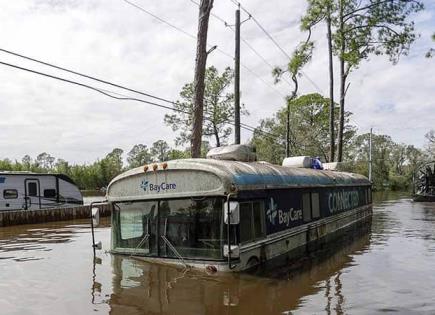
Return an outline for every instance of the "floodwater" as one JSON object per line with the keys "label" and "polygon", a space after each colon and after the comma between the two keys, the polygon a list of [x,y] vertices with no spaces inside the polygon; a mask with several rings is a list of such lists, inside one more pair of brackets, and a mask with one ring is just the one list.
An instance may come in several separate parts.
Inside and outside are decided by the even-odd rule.
{"label": "floodwater", "polygon": [[274,266],[260,269],[255,274],[209,275],[196,271],[189,271],[145,263],[129,257],[113,256],[107,252],[110,242],[110,230],[108,221],[96,229],[96,239],[102,241],[103,249],[92,255],[90,227],[87,221],[79,221],[0,228],[0,314],[97,314],[291,314],[435,314],[435,203],[414,203],[406,197],[394,195],[384,195],[377,199],[371,224],[358,232],[342,236],[333,247],[329,246],[320,249],[290,266],[284,262],[274,262]]}

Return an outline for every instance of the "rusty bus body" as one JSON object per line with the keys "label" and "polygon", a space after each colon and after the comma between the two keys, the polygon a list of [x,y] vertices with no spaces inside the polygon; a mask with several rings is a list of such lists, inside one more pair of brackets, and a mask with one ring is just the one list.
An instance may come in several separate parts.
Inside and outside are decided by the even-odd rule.
{"label": "rusty bus body", "polygon": [[241,271],[320,239],[370,218],[372,213],[371,183],[363,176],[349,173],[280,166],[262,162],[249,162],[207,159],[186,159],[153,164],[131,170],[115,178],[108,187],[107,198],[112,207],[112,252],[139,257],[149,261],[182,265],[221,271]]}

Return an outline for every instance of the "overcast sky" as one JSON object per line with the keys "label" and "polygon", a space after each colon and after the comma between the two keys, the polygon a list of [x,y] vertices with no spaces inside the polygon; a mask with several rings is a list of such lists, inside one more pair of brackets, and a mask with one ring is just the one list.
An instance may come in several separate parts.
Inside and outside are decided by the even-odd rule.
{"label": "overcast sky", "polygon": [[[0,48],[10,50],[169,99],[176,100],[182,86],[193,79],[196,41],[183,33],[179,32],[121,0],[16,0],[3,2],[0,14]],[[75,163],[90,162],[103,157],[116,146],[128,152],[134,144],[143,143],[149,145],[161,138],[173,145],[174,133],[162,120],[167,111],[136,102],[113,100],[93,91],[0,65],[0,158],[21,159],[26,153],[34,157],[43,151]],[[424,134],[435,127],[435,58],[429,59],[423,57],[429,48],[435,46],[430,37],[435,30],[435,5],[432,0],[425,0],[426,10],[413,17],[420,37],[413,46],[409,56],[402,57],[399,64],[393,66],[386,57],[373,57],[350,75],[350,85],[346,109],[354,113],[352,121],[362,134],[373,127],[375,132],[389,134],[394,140],[422,147],[425,143]],[[269,117],[284,105],[283,95],[288,95],[291,87],[283,83],[274,86],[270,68],[242,42],[242,61],[241,80],[242,100],[251,114],[243,122],[256,126],[261,118]],[[305,8],[305,0],[244,0],[243,4],[289,54],[305,36],[299,29],[298,23]],[[190,0],[130,0],[191,34],[196,34],[198,7]],[[317,48],[300,81],[300,93],[321,92],[326,96],[328,89],[327,55],[324,27],[318,27],[313,34]],[[286,57],[251,20],[242,25],[242,37],[273,65],[286,65]],[[231,55],[234,51],[234,33],[219,20],[211,17],[208,43]],[[134,96],[130,93],[58,71],[0,52],[0,61],[14,64],[75,80],[109,90]],[[234,19],[234,6],[230,0],[215,0],[213,13],[232,24]],[[216,50],[209,55],[208,64],[221,70],[233,64],[232,58]],[[248,132],[242,132],[242,141],[247,142],[252,134]]]}

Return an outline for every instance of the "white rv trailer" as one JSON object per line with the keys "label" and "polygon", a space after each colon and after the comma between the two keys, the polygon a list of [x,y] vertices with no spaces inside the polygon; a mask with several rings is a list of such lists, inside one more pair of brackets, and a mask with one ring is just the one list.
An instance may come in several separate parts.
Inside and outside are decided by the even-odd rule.
{"label": "white rv trailer", "polygon": [[228,271],[240,271],[283,254],[289,253],[309,243],[333,234],[338,231],[370,219],[372,214],[371,183],[362,175],[332,171],[316,170],[305,168],[303,163],[290,167],[261,162],[253,162],[244,147],[232,146],[233,154],[224,149],[226,155],[210,154],[211,159],[185,159],[151,164],[128,171],[113,179],[107,189],[107,198],[112,207],[112,252],[140,257],[145,260],[163,263],[182,264],[211,270]]}
{"label": "white rv trailer", "polygon": [[83,204],[83,198],[79,190],[73,181],[68,176],[61,174],[51,174],[27,172],[10,171],[0,171],[0,211],[9,210],[32,210],[57,207],[66,207]]}

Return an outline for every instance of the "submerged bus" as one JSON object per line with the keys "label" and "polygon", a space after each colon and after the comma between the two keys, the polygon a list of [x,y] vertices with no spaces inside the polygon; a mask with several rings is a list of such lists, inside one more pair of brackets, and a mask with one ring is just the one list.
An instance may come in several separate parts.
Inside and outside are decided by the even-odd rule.
{"label": "submerged bus", "polygon": [[371,183],[365,176],[349,173],[309,169],[305,167],[283,166],[253,161],[252,155],[246,154],[246,148],[239,146],[230,146],[226,153],[212,155],[206,159],[185,159],[152,164],[130,170],[113,179],[107,189],[107,198],[112,207],[112,252],[140,257],[147,261],[174,264],[183,264],[193,267],[222,271],[241,271],[315,241],[370,218],[372,213]]}

